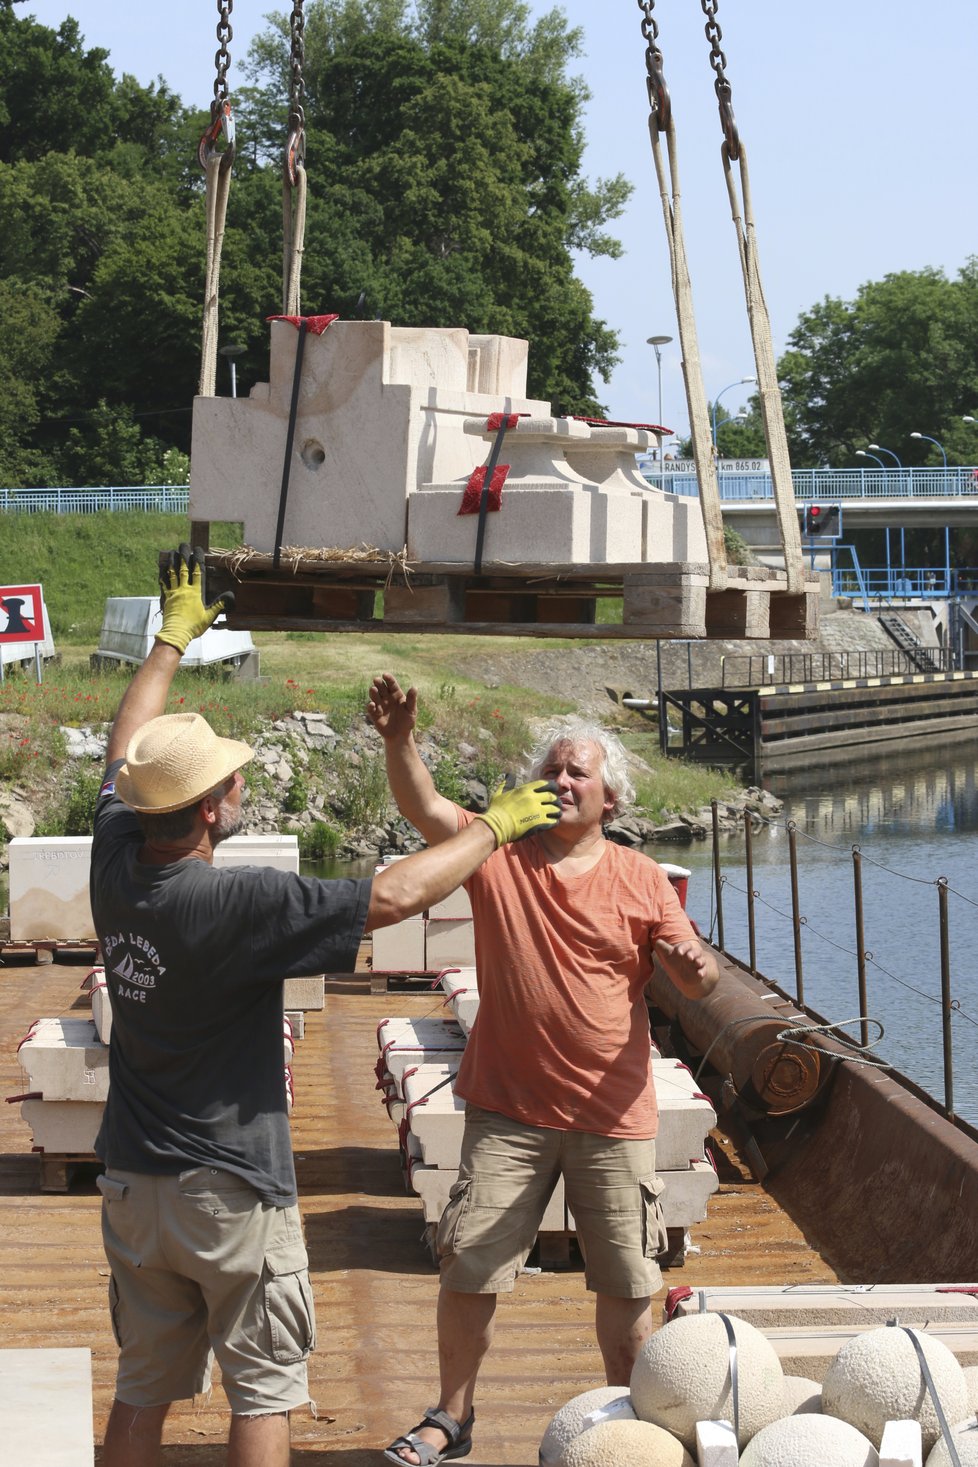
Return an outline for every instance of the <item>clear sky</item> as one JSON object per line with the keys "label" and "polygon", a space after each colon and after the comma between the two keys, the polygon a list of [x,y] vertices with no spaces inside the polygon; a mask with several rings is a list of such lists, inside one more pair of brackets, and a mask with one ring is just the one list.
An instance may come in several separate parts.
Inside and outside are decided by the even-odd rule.
{"label": "clear sky", "polygon": [[[882,5],[853,0],[718,0],[717,11],[739,132],[747,151],[765,291],[778,353],[801,314],[828,294],[852,300],[861,284],[900,270],[942,267],[951,277],[978,248],[975,46],[976,0],[892,0]],[[663,419],[683,435],[688,427],[663,222],[648,136],[642,10],[636,0],[566,0],[561,9],[584,34],[583,53],[573,70],[585,77],[593,95],[586,114],[586,172],[591,179],[624,173],[636,187],[625,215],[611,227],[627,248],[620,261],[581,259],[578,272],[594,296],[596,313],[622,334],[621,364],[599,394],[614,418],[653,421],[659,416],[655,357],[645,338],[659,333],[675,339],[662,349]],[[710,399],[754,370],[737,250],[720,159],[720,129],[701,5],[695,0],[660,0],[654,9],[677,126],[682,199],[704,379]],[[213,92],[218,6],[211,0],[19,0],[15,12],[54,26],[73,13],[88,45],[107,48],[113,68],[147,83],[161,75],[185,103],[208,107]],[[235,0],[229,81],[232,93],[250,41],[274,6],[263,0]],[[722,405],[731,414],[747,401],[750,387],[723,392]],[[529,0],[535,15],[553,6]]]}

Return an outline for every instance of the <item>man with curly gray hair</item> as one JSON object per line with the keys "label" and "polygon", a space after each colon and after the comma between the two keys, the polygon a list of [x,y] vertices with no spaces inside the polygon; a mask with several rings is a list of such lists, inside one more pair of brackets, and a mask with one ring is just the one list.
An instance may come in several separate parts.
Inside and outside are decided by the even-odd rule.
{"label": "man with curly gray hair", "polygon": [[[596,1296],[596,1331],[609,1384],[627,1387],[635,1357],[651,1330],[651,1296],[662,1284],[656,1258],[666,1244],[655,1166],[656,1107],[645,991],[654,957],[675,986],[693,1000],[708,994],[720,976],[714,955],[701,945],[663,870],[647,856],[605,840],[604,827],[633,796],[621,742],[598,726],[573,718],[546,728],[530,758],[530,769],[557,790],[561,810],[557,823],[495,853],[465,884],[472,905],[480,1004],[454,1087],[467,1103],[460,1172],[436,1231],[441,1274],[438,1314],[440,1397],[417,1426],[391,1443],[384,1456],[403,1467],[430,1467],[471,1451],[476,1378],[491,1341],[497,1293],[511,1290],[534,1241],[548,1201],[560,1175],[585,1261],[585,1284]],[[413,741],[418,697],[388,673],[373,679],[366,714],[384,741],[388,779],[398,807],[432,846],[448,839],[475,817],[438,793]]]}

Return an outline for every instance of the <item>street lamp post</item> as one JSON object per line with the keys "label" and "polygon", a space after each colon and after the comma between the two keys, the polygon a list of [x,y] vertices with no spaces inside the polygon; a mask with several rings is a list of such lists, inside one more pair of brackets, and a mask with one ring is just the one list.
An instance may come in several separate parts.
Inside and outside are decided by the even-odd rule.
{"label": "street lamp post", "polygon": [[875,454],[862,450],[856,450],[856,456],[864,457],[868,457],[874,460],[881,468],[885,470],[885,465],[881,459]]}
{"label": "street lamp post", "polygon": [[[647,343],[653,347],[657,366],[658,388],[658,427],[663,427],[662,377],[661,356],[661,347],[672,342],[673,338],[668,335],[661,334],[647,338]],[[661,440],[660,442],[660,459],[661,457]]]}
{"label": "street lamp post", "polygon": [[237,395],[236,372],[236,358],[244,353],[246,348],[240,345],[229,344],[218,348],[218,353],[226,358],[229,362],[231,381],[231,395],[234,399]]}
{"label": "street lamp post", "polygon": [[712,410],[712,441],[715,449],[717,442],[717,409],[720,398],[728,391],[737,386],[745,384],[756,384],[757,380],[756,376],[745,376],[730,384],[719,392],[714,400]]}
{"label": "street lamp post", "polygon": [[893,458],[898,467],[903,468],[902,462],[898,456],[891,450],[883,446],[876,443],[869,443],[868,448],[877,452],[884,452]]}
{"label": "street lamp post", "polygon": [[[909,437],[931,442],[941,451],[945,475],[948,467],[946,452],[942,444],[934,438],[916,431],[911,433]],[[949,526],[945,525],[945,589],[950,592],[950,559]],[[945,481],[945,491],[947,486]]]}

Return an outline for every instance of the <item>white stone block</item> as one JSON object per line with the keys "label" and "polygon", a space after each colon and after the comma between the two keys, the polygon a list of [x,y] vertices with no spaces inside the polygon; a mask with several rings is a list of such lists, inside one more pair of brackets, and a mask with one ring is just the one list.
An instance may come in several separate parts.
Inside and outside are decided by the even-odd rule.
{"label": "white stone block", "polygon": [[659,1199],[667,1228],[687,1227],[706,1218],[708,1198],[718,1189],[719,1181],[715,1170],[708,1160],[698,1160],[684,1171],[662,1171],[657,1164],[657,1173],[664,1186]]}
{"label": "white stone block", "polygon": [[90,1019],[57,1017],[37,1019],[18,1050],[18,1060],[27,1077],[27,1089],[40,1092],[45,1101],[105,1102],[108,1092],[108,1047],[99,1039],[94,1022]]}
{"label": "white stone block", "polygon": [[922,1431],[920,1422],[913,1420],[888,1421],[884,1429],[879,1451],[879,1467],[922,1467]]}
{"label": "white stone block", "polygon": [[110,1041],[112,1022],[112,1012],[103,968],[93,969],[90,992],[93,1022],[98,1036],[102,1043],[108,1045]]}
{"label": "white stone block", "polygon": [[698,1467],[737,1467],[740,1459],[737,1439],[731,1423],[724,1421],[701,1421],[696,1424],[695,1441]]}
{"label": "white stone block", "polygon": [[291,1026],[292,1036],[294,1040],[300,1040],[304,1037],[305,1019],[304,1012],[300,1010],[285,1011],[285,1017],[289,1022]]}
{"label": "white stone block", "polygon": [[472,915],[471,904],[468,894],[462,886],[445,898],[428,908],[427,917],[437,919],[471,919]]}
{"label": "white stone block", "polygon": [[283,1007],[286,1012],[297,1011],[318,1011],[324,1009],[325,989],[325,975],[304,977],[291,977],[284,980],[283,991]]}
{"label": "white stone block", "polygon": [[[466,475],[478,460],[461,427],[466,413],[545,410],[547,405],[525,401],[526,343],[500,338],[472,337],[462,328],[396,328],[385,322],[336,321],[321,336],[306,336],[283,543],[298,546],[358,547],[365,543],[381,550],[399,552],[404,548],[407,497],[419,483]],[[198,398],[193,406],[191,518],[244,520],[244,541],[260,551],[274,547],[278,510],[278,487],[282,478],[282,454],[289,418],[298,332],[288,323],[272,322],[269,383],[257,385],[248,398]]]}
{"label": "white stone block", "polygon": [[470,1033],[478,1013],[479,997],[476,971],[475,967],[454,967],[446,970],[440,977],[440,985],[457,1022],[467,1037]]}
{"label": "white stone block", "polygon": [[401,1091],[407,1103],[406,1116],[410,1132],[417,1141],[425,1163],[441,1168],[459,1168],[461,1145],[466,1102],[455,1094],[452,1082],[458,1066],[427,1064],[418,1067],[410,1067],[402,1074]]}
{"label": "white stone block", "polygon": [[217,845],[214,854],[214,865],[217,869],[239,865],[264,866],[299,874],[299,854],[298,839],[295,834],[257,834],[235,836]]}
{"label": "white stone block", "polygon": [[0,1419],[3,1435],[3,1457],[10,1467],[90,1467],[94,1460],[91,1351],[87,1348],[51,1348],[43,1349],[0,1349]]}
{"label": "white stone block", "polygon": [[425,919],[419,915],[388,926],[375,929],[372,934],[372,968],[374,972],[426,972],[425,945]]}
{"label": "white stone block", "polygon": [[37,939],[95,940],[95,934],[89,899],[90,836],[12,838],[8,844],[10,929],[11,941],[29,941]]}
{"label": "white stone block", "polygon": [[[150,650],[162,623],[159,596],[149,597],[111,597],[106,600],[96,657],[114,661],[141,664]],[[250,632],[212,626],[189,643],[181,659],[181,666],[202,666],[224,661],[241,660],[256,652]]]}
{"label": "white stone block", "polygon": [[[969,1293],[941,1292],[941,1283],[911,1284],[800,1284],[762,1286],[712,1287],[697,1289],[691,1299],[679,1302],[676,1314],[699,1313],[703,1310],[728,1312],[762,1329],[812,1326],[821,1329],[845,1326],[871,1330],[897,1316],[905,1325],[978,1322],[978,1299]],[[963,1286],[949,1285],[952,1290]]]}
{"label": "white stone block", "polygon": [[425,956],[426,968],[431,971],[437,971],[450,966],[475,967],[474,925],[471,919],[437,919],[428,919],[425,934]]}
{"label": "white stone block", "polygon": [[55,1154],[92,1155],[104,1111],[104,1102],[25,1100],[21,1106],[21,1115],[31,1128],[34,1147]]}
{"label": "white stone block", "polygon": [[382,1021],[377,1030],[378,1046],[381,1053],[377,1074],[382,1074],[385,1069],[390,1073],[397,1087],[397,1093],[402,1097],[401,1082],[406,1068],[421,1064],[440,1063],[457,1063],[465,1044],[465,1036],[455,1021],[429,1018],[415,1020],[404,1018],[389,1018]]}
{"label": "white stone block", "polygon": [[652,1069],[659,1114],[659,1126],[656,1138],[656,1165],[659,1172],[684,1169],[703,1156],[706,1138],[716,1123],[716,1114],[708,1098],[699,1093],[690,1071],[677,1060],[653,1057]]}
{"label": "white stone block", "polygon": [[[92,838],[88,836],[13,838],[9,843],[9,899],[12,942],[51,939],[86,941],[96,939],[89,899],[89,878]],[[221,843],[215,850],[214,868],[242,865],[267,865],[297,873],[299,868],[298,840],[295,835],[239,835]]]}

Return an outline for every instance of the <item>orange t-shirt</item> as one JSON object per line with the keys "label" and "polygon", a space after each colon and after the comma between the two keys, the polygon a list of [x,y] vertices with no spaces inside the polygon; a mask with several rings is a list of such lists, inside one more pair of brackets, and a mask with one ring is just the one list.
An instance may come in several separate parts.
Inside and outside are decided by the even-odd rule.
{"label": "orange t-shirt", "polygon": [[[696,935],[666,876],[654,861],[635,851],[607,841],[597,865],[580,875],[563,880],[533,837],[501,847],[465,884],[472,903],[480,1001],[477,1019],[463,1054],[455,1089],[465,1100],[528,1124],[618,1137],[645,1138],[656,1135],[657,1109],[651,1071],[650,1031],[643,993],[651,972],[651,943],[660,936],[672,944]],[[459,810],[460,827],[475,817]]]}

